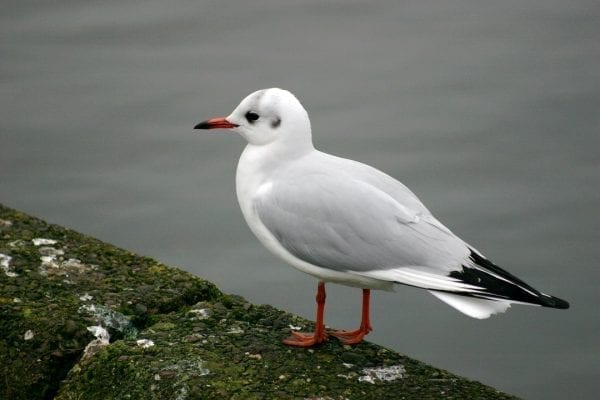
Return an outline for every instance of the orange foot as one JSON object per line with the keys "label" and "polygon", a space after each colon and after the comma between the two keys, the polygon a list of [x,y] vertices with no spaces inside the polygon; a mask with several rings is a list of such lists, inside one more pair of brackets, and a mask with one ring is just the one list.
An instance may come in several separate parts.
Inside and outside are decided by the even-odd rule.
{"label": "orange foot", "polygon": [[339,340],[344,344],[351,345],[357,344],[363,341],[364,337],[373,329],[370,326],[364,327],[361,326],[360,328],[352,331],[329,331],[328,333],[332,336],[336,337]]}
{"label": "orange foot", "polygon": [[299,332],[291,331],[292,336],[287,339],[283,340],[283,343],[287,345],[301,347],[310,347],[324,342],[328,339],[328,335],[323,331],[319,332],[319,331],[307,333],[303,333]]}

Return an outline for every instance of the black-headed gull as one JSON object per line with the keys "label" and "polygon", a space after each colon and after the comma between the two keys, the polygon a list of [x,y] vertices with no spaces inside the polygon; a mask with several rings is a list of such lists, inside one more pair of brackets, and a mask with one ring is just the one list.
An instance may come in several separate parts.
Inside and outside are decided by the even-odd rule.
{"label": "black-headed gull", "polygon": [[[277,88],[258,90],[247,96],[228,117],[210,119],[196,125],[195,129],[225,128],[240,134],[248,143],[239,160],[236,177],[237,197],[244,216],[251,230],[265,247],[294,267],[318,278],[316,330],[311,333],[292,332],[293,336],[283,341],[289,345],[307,347],[325,341],[329,333],[347,344],[359,343],[372,329],[369,319],[370,289],[391,290],[394,284],[403,284],[426,289],[436,297],[469,316],[482,319],[504,311],[515,303],[565,309],[570,306],[566,301],[540,292],[513,275],[497,266],[439,222],[406,186],[383,172],[362,163],[324,153],[315,149],[312,142],[310,119],[303,106],[291,92]],[[323,322],[325,299],[325,282],[333,282],[364,289],[361,324],[355,331],[326,331]]]}

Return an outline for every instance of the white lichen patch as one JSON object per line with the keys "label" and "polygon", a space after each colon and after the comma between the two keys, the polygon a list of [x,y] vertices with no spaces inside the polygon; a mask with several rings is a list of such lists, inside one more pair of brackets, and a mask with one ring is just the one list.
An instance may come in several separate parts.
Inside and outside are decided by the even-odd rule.
{"label": "white lichen patch", "polygon": [[64,261],[61,265],[61,267],[80,270],[84,270],[91,267],[81,262],[79,259],[75,258],[69,258],[68,260]]}
{"label": "white lichen patch", "polygon": [[92,296],[87,293],[86,293],[83,295],[79,296],[79,299],[82,301],[88,301],[93,299],[93,296]]}
{"label": "white lichen patch", "polygon": [[27,341],[33,339],[34,335],[34,332],[31,330],[27,330],[24,334],[24,340]]}
{"label": "white lichen patch", "polygon": [[90,326],[86,329],[91,332],[96,338],[87,344],[84,350],[82,358],[83,359],[90,357],[96,353],[109,344],[110,336],[108,332],[104,327],[100,326]]}
{"label": "white lichen patch", "polygon": [[174,371],[178,374],[186,375],[191,376],[202,376],[210,374],[210,370],[204,366],[204,361],[198,358],[196,359],[185,359],[180,361],[179,363],[170,365],[162,369],[165,370]]}
{"label": "white lichen patch", "polygon": [[403,378],[406,371],[404,366],[400,365],[392,365],[394,366],[383,367],[367,368],[363,368],[361,372],[362,376],[358,377],[358,381],[363,382],[367,382],[373,384],[378,380],[385,382],[393,381],[397,379]]}
{"label": "white lichen patch", "polygon": [[[359,382],[365,382],[373,384],[375,384],[375,380],[373,377],[369,375],[364,375],[366,376],[361,376],[358,378]],[[340,376],[339,374],[338,376]]]}
{"label": "white lichen patch", "polygon": [[70,258],[67,260],[63,260],[62,256],[65,254],[64,250],[55,248],[54,247],[44,246],[39,249],[41,262],[39,270],[40,274],[45,276],[52,275],[67,275],[70,273],[81,273],[97,269],[97,266],[85,264],[78,259],[74,258]]}
{"label": "white lichen patch", "polygon": [[155,345],[153,341],[148,339],[140,339],[136,341],[137,346],[144,348],[144,349],[147,348],[151,347]]}
{"label": "white lichen patch", "polygon": [[53,248],[55,247],[44,246],[39,248],[38,251],[39,252],[41,256],[52,257],[56,258],[58,256],[64,255],[64,251],[65,250]]}
{"label": "white lichen patch", "polygon": [[41,263],[42,261],[41,266],[42,266],[46,268],[59,268],[59,266],[57,262],[56,261],[56,256],[41,256],[40,259]]}
{"label": "white lichen patch", "polygon": [[[45,246],[39,249],[41,265],[40,263],[39,273],[46,276],[50,273],[57,273],[60,271],[56,271],[60,268],[59,260],[56,259],[64,254],[64,251],[61,249],[57,249],[53,247]],[[48,238],[43,240],[49,240]]]}
{"label": "white lichen patch", "polygon": [[188,312],[195,315],[194,319],[202,320],[210,318],[212,316],[213,312],[211,309],[207,308],[202,308],[200,309],[192,309]]}
{"label": "white lichen patch", "polygon": [[26,243],[25,241],[21,239],[17,239],[8,243],[8,246],[12,248],[17,248],[22,247],[26,245]]}
{"label": "white lichen patch", "polygon": [[104,327],[100,326],[90,326],[86,328],[89,332],[90,332],[99,340],[106,344],[108,344],[110,339],[110,336],[108,332]]}
{"label": "white lichen patch", "polygon": [[78,312],[82,314],[86,314],[94,318],[97,322],[100,325],[112,328],[124,333],[127,337],[134,338],[137,334],[137,329],[132,325],[130,320],[124,315],[120,313],[102,305],[92,304],[85,304],[79,307]]}
{"label": "white lichen patch", "polygon": [[262,355],[257,353],[258,354],[253,354],[249,352],[245,352],[245,355],[249,358],[257,360],[262,360]]}
{"label": "white lichen patch", "polygon": [[94,304],[87,304],[82,306],[76,311],[79,313],[90,314],[95,316],[96,312],[96,305]]}
{"label": "white lichen patch", "polygon": [[1,219],[0,220],[0,229],[5,228],[9,228],[13,225],[12,221]]}
{"label": "white lichen patch", "polygon": [[62,257],[65,253],[64,249],[61,248],[51,247],[58,242],[55,240],[42,238],[32,239],[33,244],[39,247],[40,261],[39,273],[45,276],[52,275],[67,276],[71,273],[81,273],[96,269],[96,266],[82,263],[79,259],[74,258],[70,258],[66,260]]}
{"label": "white lichen patch", "polygon": [[50,272],[56,272],[51,270],[57,270],[59,269],[59,265],[56,261],[55,257],[49,256],[44,256],[40,257],[41,262],[39,270],[40,274],[47,276]]}
{"label": "white lichen patch", "polygon": [[229,334],[243,334],[244,332],[244,330],[238,326],[233,326],[226,332]]}
{"label": "white lichen patch", "polygon": [[8,277],[14,277],[18,276],[18,274],[10,270],[10,262],[12,259],[12,257],[2,253],[0,253],[0,267]]}
{"label": "white lichen patch", "polygon": [[53,245],[57,243],[57,240],[50,239],[44,238],[35,238],[31,240],[35,247],[36,246],[49,245]]}

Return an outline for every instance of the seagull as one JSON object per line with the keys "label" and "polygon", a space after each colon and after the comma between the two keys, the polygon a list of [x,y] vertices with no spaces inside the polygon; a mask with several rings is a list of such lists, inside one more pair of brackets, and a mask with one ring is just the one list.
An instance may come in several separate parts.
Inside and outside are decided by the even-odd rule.
{"label": "seagull", "polygon": [[[196,125],[193,129],[226,129],[238,133],[248,142],[240,157],[236,174],[236,193],[241,210],[250,229],[266,248],[292,266],[318,279],[316,323],[314,332],[306,333],[291,331],[292,336],[282,342],[290,346],[309,347],[323,343],[332,335],[345,344],[358,344],[372,329],[369,313],[371,290],[392,290],[396,283],[425,289],[442,301],[471,317],[481,319],[506,311],[513,303],[564,309],[570,307],[567,301],[543,293],[491,262],[472,246],[461,239],[434,217],[414,193],[396,179],[368,165],[319,151],[313,146],[310,120],[306,110],[291,92],[278,88],[257,90],[244,98],[229,116],[209,119]],[[331,331],[324,327],[325,284],[330,282],[362,289],[361,323],[358,329]]]}

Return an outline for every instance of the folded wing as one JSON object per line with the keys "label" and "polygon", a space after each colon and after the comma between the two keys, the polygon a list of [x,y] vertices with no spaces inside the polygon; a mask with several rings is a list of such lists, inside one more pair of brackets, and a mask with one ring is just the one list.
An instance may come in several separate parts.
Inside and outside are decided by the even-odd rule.
{"label": "folded wing", "polygon": [[486,318],[492,314],[505,311],[513,302],[559,308],[567,308],[569,304],[555,297],[542,294],[518,278],[496,266],[470,247],[430,214],[415,195],[398,181],[366,165],[333,157],[327,170],[305,167],[301,170],[282,170],[267,186],[269,190],[259,190],[254,200],[255,209],[263,224],[290,253],[302,260],[317,266],[343,272],[427,289],[438,298],[462,312],[476,318]]}

